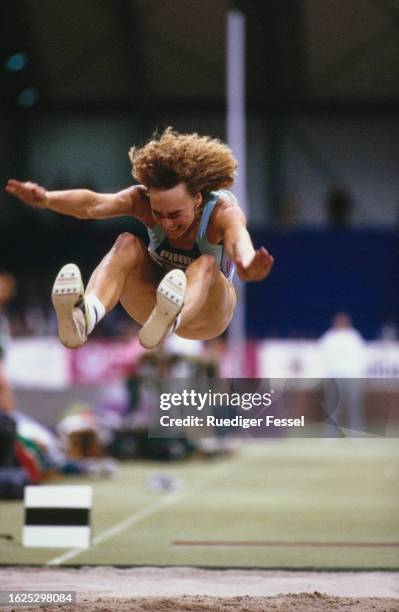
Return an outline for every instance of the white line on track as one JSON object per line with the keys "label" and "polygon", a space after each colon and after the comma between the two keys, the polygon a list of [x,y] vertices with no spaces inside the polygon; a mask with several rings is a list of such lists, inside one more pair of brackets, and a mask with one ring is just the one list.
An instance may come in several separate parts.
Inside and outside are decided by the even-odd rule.
{"label": "white line on track", "polygon": [[162,508],[176,504],[181,498],[188,494],[192,494],[205,486],[207,486],[213,481],[226,476],[228,472],[232,471],[233,467],[231,464],[220,466],[216,466],[223,469],[211,471],[213,472],[209,477],[202,481],[193,489],[182,492],[176,492],[170,493],[146,507],[131,515],[124,520],[105,530],[93,539],[91,546],[85,549],[74,548],[61,555],[47,561],[46,566],[60,565],[102,543],[124,531],[133,525],[156,513]]}

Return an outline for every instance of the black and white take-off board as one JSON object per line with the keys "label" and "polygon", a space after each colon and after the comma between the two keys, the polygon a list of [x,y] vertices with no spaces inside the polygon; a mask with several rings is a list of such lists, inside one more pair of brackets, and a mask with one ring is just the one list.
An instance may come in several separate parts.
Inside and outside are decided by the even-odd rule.
{"label": "black and white take-off board", "polygon": [[69,548],[88,548],[90,544],[91,533],[90,516],[92,501],[92,486],[67,486],[26,486],[24,495],[25,515],[22,542],[24,547]]}

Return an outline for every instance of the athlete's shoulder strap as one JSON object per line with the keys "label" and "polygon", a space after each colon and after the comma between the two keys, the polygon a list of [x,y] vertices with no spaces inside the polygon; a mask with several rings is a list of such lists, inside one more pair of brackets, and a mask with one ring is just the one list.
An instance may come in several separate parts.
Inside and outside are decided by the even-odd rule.
{"label": "athlete's shoulder strap", "polygon": [[160,224],[158,224],[150,228],[147,225],[147,232],[149,236],[151,242],[153,246],[157,246],[162,243],[166,236],[165,232]]}
{"label": "athlete's shoulder strap", "polygon": [[211,191],[204,205],[197,235],[197,241],[206,238],[206,232],[209,221],[216,204],[220,196],[221,195],[219,191]]}
{"label": "athlete's shoulder strap", "polygon": [[224,197],[228,199],[237,204],[237,200],[233,193],[225,189],[220,189],[216,191],[211,191],[209,195],[207,200],[204,205],[199,228],[197,235],[197,241],[200,240],[206,239],[206,232],[209,221],[213,211],[220,197]]}

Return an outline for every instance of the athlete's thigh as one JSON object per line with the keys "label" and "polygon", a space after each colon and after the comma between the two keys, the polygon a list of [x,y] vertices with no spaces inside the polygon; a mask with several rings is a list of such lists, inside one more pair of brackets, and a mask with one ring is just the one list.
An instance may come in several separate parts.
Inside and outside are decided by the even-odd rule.
{"label": "athlete's thigh", "polygon": [[185,338],[200,339],[207,340],[219,336],[226,329],[232,318],[236,302],[236,294],[233,284],[219,271],[214,282],[209,289],[207,298],[203,307],[195,319],[185,326],[178,329],[177,334]]}
{"label": "athlete's thigh", "polygon": [[165,271],[152,260],[147,250],[144,250],[142,264],[134,269],[128,274],[120,300],[123,307],[130,316],[137,322],[142,325],[148,318],[155,305],[156,297],[156,290],[159,283],[165,273]]}

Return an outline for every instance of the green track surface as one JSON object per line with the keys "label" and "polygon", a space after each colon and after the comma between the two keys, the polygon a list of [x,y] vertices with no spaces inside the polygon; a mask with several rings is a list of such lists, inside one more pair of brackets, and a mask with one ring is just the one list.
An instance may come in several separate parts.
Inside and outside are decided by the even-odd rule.
{"label": "green track surface", "polygon": [[[122,464],[114,480],[90,481],[83,477],[63,479],[59,484],[92,484],[94,492],[92,519],[94,546],[60,562],[58,558],[68,551],[60,549],[28,549],[21,546],[23,502],[0,502],[0,564],[47,564],[56,558],[56,564],[157,565],[190,565],[207,567],[366,568],[399,569],[399,446],[396,439],[318,439],[283,440],[243,444],[231,458],[209,461],[194,461],[178,464],[132,462]],[[167,493],[150,493],[147,480],[157,472],[168,473],[180,479],[184,485],[183,490]],[[104,533],[127,520],[127,525],[116,533]],[[205,542],[199,546],[173,544],[177,541]],[[225,542],[245,542],[236,546],[226,546]],[[276,542],[285,542],[290,546],[270,545]],[[353,542],[367,544],[363,547],[353,546]],[[219,541],[216,547],[205,543]],[[8,534],[12,536],[10,541],[3,537]]]}

